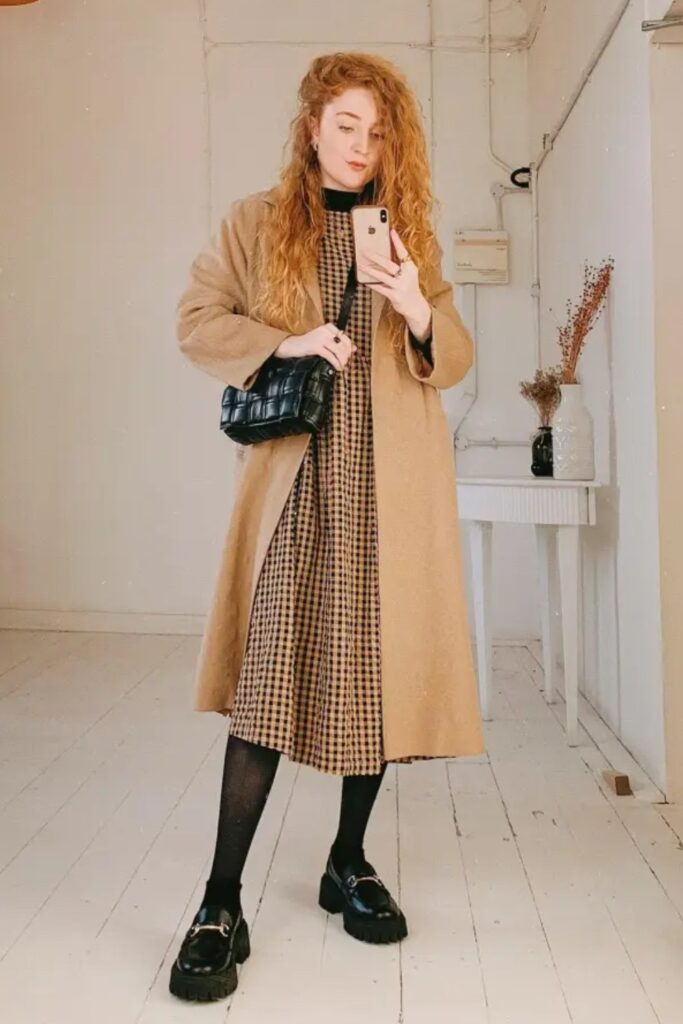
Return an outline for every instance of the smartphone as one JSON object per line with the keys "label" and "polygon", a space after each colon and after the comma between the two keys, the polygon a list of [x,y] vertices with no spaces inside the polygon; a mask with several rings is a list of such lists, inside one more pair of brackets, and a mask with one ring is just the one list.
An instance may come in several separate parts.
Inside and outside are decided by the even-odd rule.
{"label": "smartphone", "polygon": [[[359,205],[351,208],[351,212],[355,254],[357,265],[359,253],[363,251],[380,254],[388,259],[392,259],[392,250],[388,209],[383,206],[375,206]],[[378,283],[378,279],[358,269],[357,274],[357,280],[361,283]]]}

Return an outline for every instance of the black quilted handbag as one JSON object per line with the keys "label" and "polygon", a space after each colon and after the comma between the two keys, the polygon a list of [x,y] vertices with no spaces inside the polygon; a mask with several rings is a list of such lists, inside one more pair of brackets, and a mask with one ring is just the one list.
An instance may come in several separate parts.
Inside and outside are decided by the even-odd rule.
{"label": "black quilted handbag", "polygon": [[[220,429],[231,439],[245,445],[293,434],[315,433],[324,425],[328,414],[336,370],[326,358],[316,355],[280,359],[272,355],[263,363],[251,388],[244,390],[231,385],[226,387],[222,395]],[[354,261],[348,271],[346,286],[336,326],[343,332],[346,325],[357,286]]]}

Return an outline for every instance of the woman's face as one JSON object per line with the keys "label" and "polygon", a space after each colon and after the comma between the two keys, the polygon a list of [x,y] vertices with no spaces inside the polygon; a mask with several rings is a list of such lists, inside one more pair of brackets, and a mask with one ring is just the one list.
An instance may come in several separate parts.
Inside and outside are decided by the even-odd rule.
{"label": "woman's face", "polygon": [[323,109],[318,127],[314,126],[312,132],[313,141],[319,143],[317,151],[323,186],[353,192],[361,191],[365,184],[374,177],[379,160],[385,130],[378,121],[378,113],[372,93],[364,88],[349,88],[344,93],[330,101]]}

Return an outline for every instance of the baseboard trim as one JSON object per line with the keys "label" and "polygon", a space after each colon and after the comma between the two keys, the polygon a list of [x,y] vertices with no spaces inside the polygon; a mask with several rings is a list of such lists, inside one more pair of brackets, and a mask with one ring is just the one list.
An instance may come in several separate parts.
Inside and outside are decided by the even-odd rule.
{"label": "baseboard trim", "polygon": [[[176,635],[203,635],[207,616],[148,613],[128,613],[5,608],[0,610],[0,629],[90,632],[105,632]],[[514,638],[496,637],[492,642],[493,647],[527,647],[538,638]]]}
{"label": "baseboard trim", "polygon": [[206,620],[205,616],[174,614],[99,612],[93,611],[68,611],[33,609],[6,609],[0,609],[0,629],[88,632],[100,632],[177,635],[202,635]]}

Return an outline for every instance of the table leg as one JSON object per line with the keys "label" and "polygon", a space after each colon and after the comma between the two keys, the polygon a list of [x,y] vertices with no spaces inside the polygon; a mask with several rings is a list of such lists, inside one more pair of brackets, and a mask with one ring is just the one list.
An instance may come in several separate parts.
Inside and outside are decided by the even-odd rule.
{"label": "table leg", "polygon": [[552,603],[550,577],[553,556],[555,536],[555,526],[537,524],[535,528],[537,552],[540,602],[539,606],[542,636],[543,665],[544,669],[544,694],[546,702],[551,703],[555,701],[554,684],[554,656],[552,630]]}
{"label": "table leg", "polygon": [[491,679],[492,675],[490,619],[490,600],[492,580],[492,523],[483,521],[471,521],[469,529],[476,639],[478,681],[481,716],[485,720],[491,720]]}
{"label": "table leg", "polygon": [[557,527],[558,552],[562,613],[563,652],[566,712],[566,738],[569,745],[577,745],[578,741],[578,633],[579,611],[578,569],[579,551],[579,526],[562,526]]}

